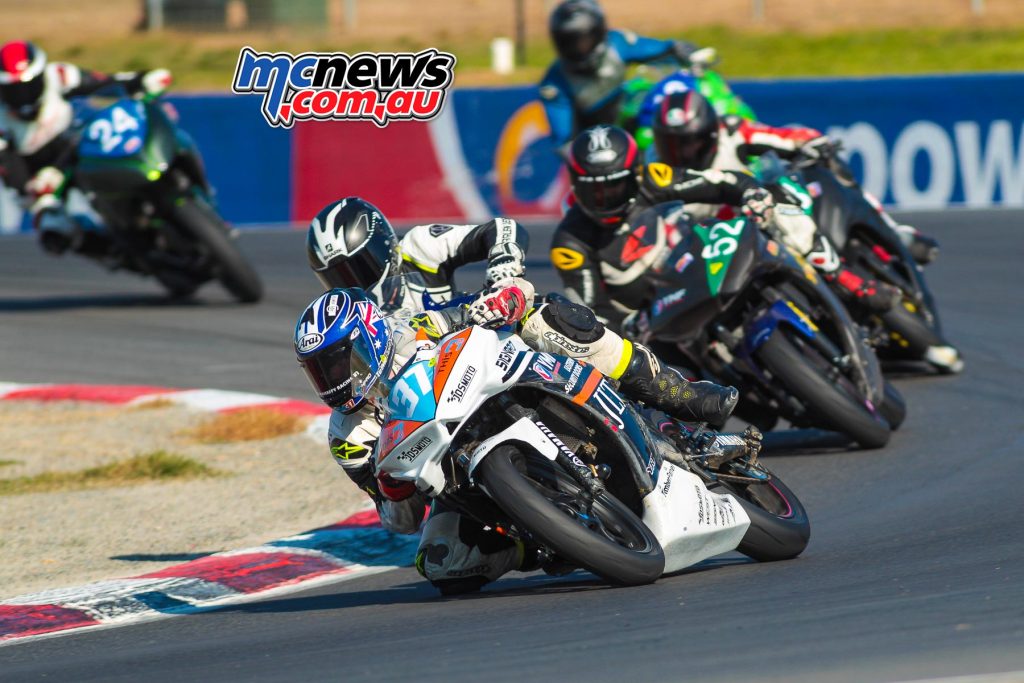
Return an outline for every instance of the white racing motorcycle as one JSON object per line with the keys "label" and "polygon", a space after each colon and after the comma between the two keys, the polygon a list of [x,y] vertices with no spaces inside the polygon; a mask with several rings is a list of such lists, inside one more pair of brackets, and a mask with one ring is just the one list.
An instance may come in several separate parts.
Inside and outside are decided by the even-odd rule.
{"label": "white racing motorcycle", "polygon": [[752,427],[742,435],[718,434],[703,427],[689,428],[656,411],[644,410],[621,397],[613,383],[589,364],[531,350],[517,335],[475,327],[445,336],[435,347],[419,351],[399,372],[389,395],[385,421],[373,457],[377,473],[412,482],[429,497],[537,550],[543,563],[584,568],[613,583],[630,585],[654,582],[663,573],[676,571],[715,555],[736,549],[753,559],[768,561],[794,558],[805,549],[810,531],[807,515],[794,494],[759,462],[760,434]]}

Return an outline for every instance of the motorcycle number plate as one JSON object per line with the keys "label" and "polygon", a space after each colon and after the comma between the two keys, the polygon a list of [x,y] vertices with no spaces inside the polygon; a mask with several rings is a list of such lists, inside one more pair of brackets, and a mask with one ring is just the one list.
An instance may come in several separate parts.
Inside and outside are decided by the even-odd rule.
{"label": "motorcycle number plate", "polygon": [[99,112],[86,127],[79,149],[79,155],[87,157],[124,158],[138,153],[144,144],[148,128],[144,109],[142,103],[132,100],[122,100]]}

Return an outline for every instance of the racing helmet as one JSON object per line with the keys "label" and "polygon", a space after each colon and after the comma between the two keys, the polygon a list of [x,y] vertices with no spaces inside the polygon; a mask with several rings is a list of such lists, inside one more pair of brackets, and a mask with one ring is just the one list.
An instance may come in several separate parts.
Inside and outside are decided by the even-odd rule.
{"label": "racing helmet", "polygon": [[336,288],[325,292],[308,305],[299,318],[295,329],[294,344],[297,359],[320,399],[330,407],[340,409],[347,414],[359,410],[365,402],[386,396],[386,377],[393,358],[395,344],[391,332],[378,307],[360,288]]}
{"label": "racing helmet", "polygon": [[710,168],[718,149],[719,117],[708,100],[695,89],[684,92],[672,93],[663,98],[655,114],[652,124],[654,142],[659,160],[671,166],[701,170]]}
{"label": "racing helmet", "polygon": [[606,49],[607,26],[604,14],[598,5],[591,0],[568,0],[558,5],[552,12],[549,18],[549,30],[552,41],[562,63],[569,71],[579,73],[591,73],[595,72]]}
{"label": "racing helmet", "polygon": [[0,99],[17,118],[26,121],[34,120],[39,113],[45,86],[45,74],[47,59],[45,52],[32,43],[25,41],[11,41],[0,47]]}
{"label": "racing helmet", "polygon": [[636,142],[626,131],[616,126],[598,125],[583,130],[571,144],[568,163],[573,193],[576,202],[584,213],[597,222],[604,224],[618,225],[635,202],[639,191],[640,159]]}
{"label": "racing helmet", "polygon": [[381,212],[369,202],[357,197],[347,197],[327,205],[312,219],[307,236],[307,254],[311,268],[325,289],[340,287],[357,287],[370,290],[390,276],[398,274],[401,257],[398,248],[398,241],[393,228]]}

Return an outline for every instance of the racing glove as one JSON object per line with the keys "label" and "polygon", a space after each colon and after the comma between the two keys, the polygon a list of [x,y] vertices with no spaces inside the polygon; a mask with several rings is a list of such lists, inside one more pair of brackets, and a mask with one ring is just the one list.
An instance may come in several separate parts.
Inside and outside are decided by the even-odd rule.
{"label": "racing glove", "polygon": [[170,70],[160,68],[146,71],[121,73],[114,75],[115,79],[124,83],[125,87],[131,92],[144,94],[149,99],[163,94],[169,87],[173,80]]}
{"label": "racing glove", "polygon": [[521,278],[511,278],[481,292],[469,306],[469,321],[473,324],[493,329],[518,322],[526,315],[528,302],[533,302],[534,289],[531,283]]}
{"label": "racing glove", "polygon": [[25,185],[25,190],[33,202],[28,210],[34,221],[38,225],[39,218],[45,211],[58,209],[60,205],[59,194],[65,183],[67,177],[64,172],[53,166],[48,166],[39,170]]}
{"label": "racing glove", "polygon": [[774,201],[770,192],[763,188],[750,188],[743,193],[742,198],[743,202],[742,213],[755,223],[760,224],[766,223],[770,221],[774,212]]}
{"label": "racing glove", "polygon": [[808,158],[815,160],[825,158],[831,153],[833,142],[827,135],[821,135],[804,142],[800,147],[800,152]]}
{"label": "racing glove", "polygon": [[712,47],[705,47],[693,51],[689,54],[687,60],[691,70],[697,77],[701,76],[717,64],[719,60],[716,49]]}
{"label": "racing glove", "polygon": [[488,264],[485,276],[486,285],[490,287],[501,281],[521,277],[525,272],[525,255],[521,247],[515,243],[501,243],[491,248],[488,254]]}

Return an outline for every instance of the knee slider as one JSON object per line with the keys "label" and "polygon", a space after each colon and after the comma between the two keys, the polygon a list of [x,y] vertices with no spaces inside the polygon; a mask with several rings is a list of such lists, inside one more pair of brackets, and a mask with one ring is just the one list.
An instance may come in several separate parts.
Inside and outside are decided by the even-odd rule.
{"label": "knee slider", "polygon": [[604,326],[596,317],[592,310],[588,307],[563,300],[548,303],[540,312],[542,318],[552,329],[561,334],[571,341],[585,344],[594,342],[601,338],[604,333]]}

